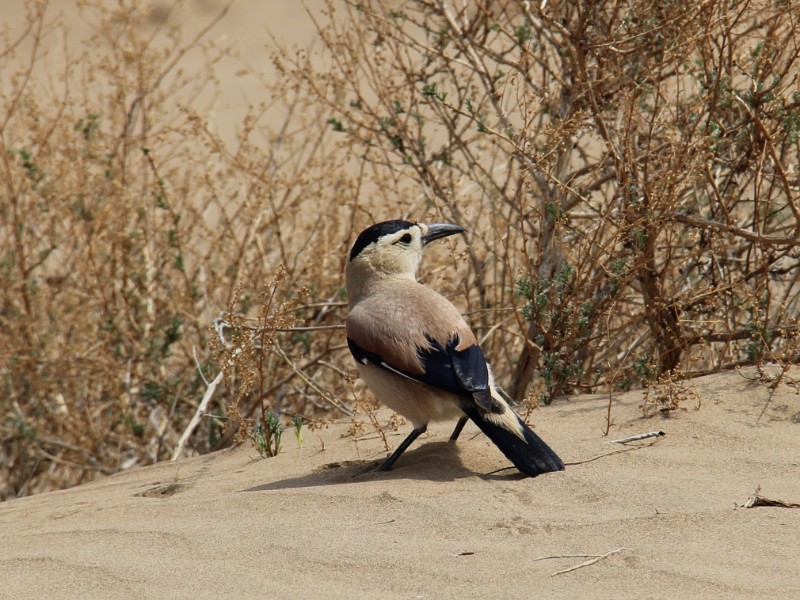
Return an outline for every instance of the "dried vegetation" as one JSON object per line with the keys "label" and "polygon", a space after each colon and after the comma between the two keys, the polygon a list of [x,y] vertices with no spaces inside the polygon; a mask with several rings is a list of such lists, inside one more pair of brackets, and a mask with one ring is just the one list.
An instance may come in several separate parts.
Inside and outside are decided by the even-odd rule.
{"label": "dried vegetation", "polygon": [[237,431],[258,436],[265,455],[277,450],[282,427],[292,419],[313,423],[352,409],[349,360],[341,328],[345,310],[341,276],[346,248],[359,230],[375,220],[400,217],[457,222],[468,229],[466,240],[445,242],[427,263],[423,279],[452,298],[467,313],[507,391],[532,405],[577,391],[631,389],[748,364],[798,362],[798,313],[800,309],[800,84],[800,6],[791,1],[650,2],[641,0],[454,3],[436,0],[391,3],[361,0],[312,13],[320,35],[310,52],[271,46],[278,83],[264,82],[262,103],[249,108],[233,142],[218,133],[204,102],[216,89],[215,71],[230,51],[213,44],[213,25],[188,39],[176,19],[154,29],[139,4],[84,2],[84,16],[94,34],[80,47],[44,43],[62,31],[44,2],[31,2],[27,29],[4,32],[0,48],[0,170],[0,498],[61,487],[171,456],[215,373],[224,371],[224,382],[206,405],[187,446],[204,453],[231,443]]}

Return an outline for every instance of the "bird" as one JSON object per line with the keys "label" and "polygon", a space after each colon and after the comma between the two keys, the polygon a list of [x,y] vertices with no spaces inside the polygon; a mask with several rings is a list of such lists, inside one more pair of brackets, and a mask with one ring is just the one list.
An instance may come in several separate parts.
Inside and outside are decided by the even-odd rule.
{"label": "bird", "polygon": [[411,422],[413,430],[377,470],[389,472],[401,455],[427,428],[429,422],[459,418],[449,440],[456,441],[467,421],[471,420],[502,452],[521,473],[530,477],[565,469],[562,460],[511,408],[501,392],[472,330],[458,309],[447,298],[416,280],[424,246],[436,240],[465,232],[463,226],[447,223],[426,224],[397,219],[373,224],[360,233],[348,253],[344,279],[350,309],[345,324],[347,343],[361,378],[378,400]]}

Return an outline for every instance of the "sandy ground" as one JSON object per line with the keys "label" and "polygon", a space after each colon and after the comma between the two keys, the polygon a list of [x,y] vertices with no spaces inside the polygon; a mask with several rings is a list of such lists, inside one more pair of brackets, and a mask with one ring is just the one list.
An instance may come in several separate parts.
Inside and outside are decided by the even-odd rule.
{"label": "sandy ground", "polygon": [[[770,398],[770,389],[733,372],[693,381],[699,400],[690,398],[669,418],[641,416],[642,392],[631,392],[614,400],[611,439],[658,429],[667,433],[655,443],[639,442],[623,453],[604,436],[607,398],[582,397],[563,400],[532,414],[537,430],[570,464],[565,472],[521,480],[512,470],[491,474],[508,462],[470,423],[457,444],[447,442],[451,424],[436,426],[406,453],[390,474],[370,470],[387,454],[374,431],[355,443],[345,435],[350,422],[340,422],[320,432],[308,432],[302,449],[288,431],[284,450],[277,458],[261,459],[248,447],[124,473],[69,490],[11,501],[0,506],[2,598],[78,597],[135,598],[189,597],[344,598],[800,598],[800,509],[772,507],[741,508],[759,486],[764,497],[800,503],[800,394],[784,385]],[[614,551],[602,560],[565,573],[558,572]],[[407,425],[388,439],[395,446],[407,432]]]}

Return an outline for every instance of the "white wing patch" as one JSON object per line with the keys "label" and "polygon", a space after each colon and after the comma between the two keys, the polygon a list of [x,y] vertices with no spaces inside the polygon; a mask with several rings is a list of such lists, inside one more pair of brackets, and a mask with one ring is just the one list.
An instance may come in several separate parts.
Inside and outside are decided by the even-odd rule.
{"label": "white wing patch", "polygon": [[[417,382],[417,380],[393,367],[384,361],[380,361],[380,365],[375,365],[392,372],[409,380]],[[371,364],[367,357],[362,357],[359,362],[365,365]]]}
{"label": "white wing patch", "polygon": [[382,360],[380,366],[401,376],[412,381],[418,381],[406,374],[394,368],[390,365],[383,361]]}

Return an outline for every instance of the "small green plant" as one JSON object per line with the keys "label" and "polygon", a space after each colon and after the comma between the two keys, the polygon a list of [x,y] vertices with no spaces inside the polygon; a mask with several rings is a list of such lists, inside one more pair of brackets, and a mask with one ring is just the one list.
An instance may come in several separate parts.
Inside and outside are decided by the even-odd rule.
{"label": "small green plant", "polygon": [[293,423],[295,436],[299,447],[302,448],[304,440],[302,430],[304,423],[304,419],[299,416],[294,416],[292,420]]}
{"label": "small green plant", "polygon": [[265,421],[259,420],[254,427],[250,435],[250,439],[262,458],[267,458],[277,456],[281,449],[281,442],[283,430],[280,421],[280,416],[274,413],[267,413]]}
{"label": "small green plant", "polygon": [[262,458],[273,456],[270,444],[265,430],[261,422],[258,422],[251,433],[250,438]]}
{"label": "small green plant", "polygon": [[[538,402],[546,405],[551,403],[554,397],[568,391],[583,378],[585,369],[581,356],[585,346],[592,337],[602,307],[604,298],[597,298],[580,302],[576,287],[576,269],[565,261],[551,280],[518,278],[516,282],[518,295],[525,300],[521,313],[534,326],[536,333],[534,340],[541,362],[538,374],[546,390],[538,395]],[[607,294],[605,300],[611,299]]]}

